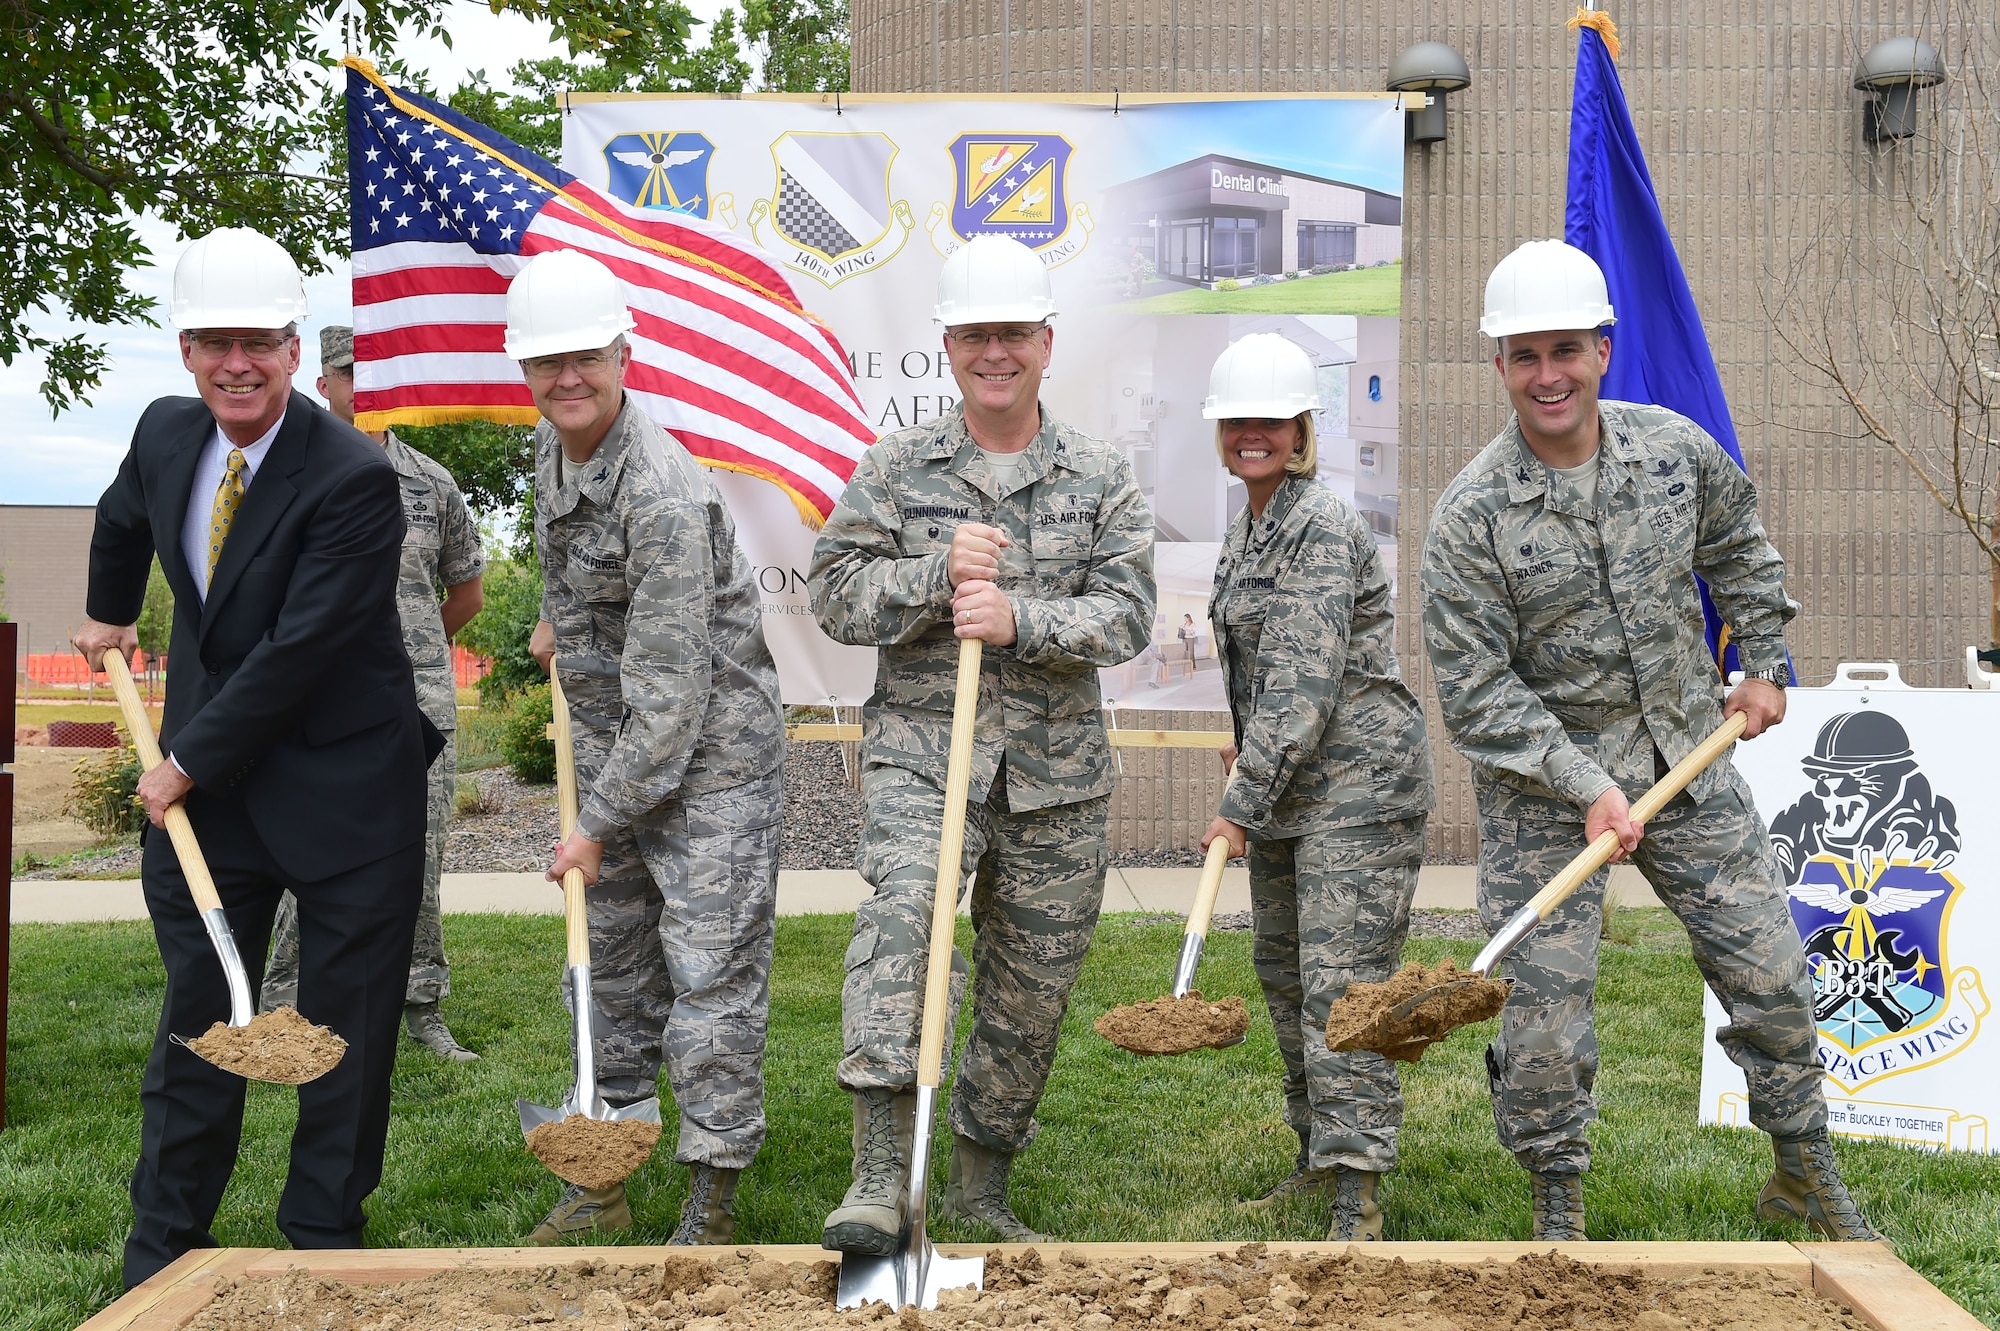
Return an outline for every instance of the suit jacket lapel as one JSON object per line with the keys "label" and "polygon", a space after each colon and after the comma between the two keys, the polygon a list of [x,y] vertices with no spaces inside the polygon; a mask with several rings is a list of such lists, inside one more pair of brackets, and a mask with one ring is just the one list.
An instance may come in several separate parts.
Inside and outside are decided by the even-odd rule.
{"label": "suit jacket lapel", "polygon": [[300,395],[293,392],[288,403],[285,420],[248,489],[223,545],[203,608],[201,635],[204,639],[218,611],[298,493],[290,478],[304,466],[314,407]]}
{"label": "suit jacket lapel", "polygon": [[199,426],[176,442],[160,473],[161,483],[158,491],[159,519],[154,522],[156,552],[164,575],[178,602],[188,605],[198,604],[198,574],[188,568],[180,539],[185,522],[195,472],[203,449],[215,429],[213,418],[203,415]]}

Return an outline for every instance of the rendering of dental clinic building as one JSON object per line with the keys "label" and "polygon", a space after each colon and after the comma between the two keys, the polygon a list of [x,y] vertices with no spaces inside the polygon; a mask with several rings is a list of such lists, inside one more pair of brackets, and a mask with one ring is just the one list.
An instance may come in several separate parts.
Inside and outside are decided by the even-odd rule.
{"label": "rendering of dental clinic building", "polygon": [[[1372,243],[1403,257],[1401,307],[1383,403],[1394,412],[1397,648],[1403,674],[1427,705],[1439,781],[1426,859],[1466,864],[1478,852],[1468,767],[1445,743],[1421,632],[1418,552],[1439,493],[1508,420],[1508,402],[1478,323],[1487,273],[1523,240],[1563,236],[1576,36],[1564,26],[1575,5],[1497,0],[1382,5],[1371,0],[1129,0],[852,0],[852,89],[859,93],[1076,96],[1187,95],[1201,97],[1382,91],[1396,57],[1418,42],[1446,42],[1467,61],[1471,84],[1447,97],[1442,141],[1407,144],[1401,201],[1270,171],[1239,145],[1243,160],[1197,157],[1128,188],[1134,204],[1118,224],[1158,239],[1157,276],[1186,284],[1312,267],[1308,260],[1368,262]],[[1868,136],[1869,93],[1854,87],[1860,57],[1887,39],[1917,35],[1940,51],[1947,81],[1914,93],[1920,115],[1965,115],[2000,74],[1977,35],[1992,9],[1962,0],[1790,0],[1668,5],[1612,1],[1623,50],[1616,65],[1664,215],[1704,324],[1766,527],[1787,562],[1786,591],[1803,606],[1787,637],[1802,684],[1825,684],[1841,661],[1896,661],[1911,684],[1963,686],[1963,649],[1990,641],[1989,561],[1793,344],[1813,293],[1836,294],[1899,266],[1891,237],[1906,207],[1883,181],[1917,146]],[[1189,751],[1127,752],[1111,818],[1120,843],[1188,846],[1213,812],[1218,767],[1211,756]],[[1158,716],[1144,725],[1227,728],[1227,715]],[[1205,384],[1207,363],[1191,353],[1176,364]],[[1882,372],[1921,379],[1932,366],[1921,361]]]}
{"label": "rendering of dental clinic building", "polygon": [[1208,286],[1224,279],[1246,280],[1319,269],[1370,266],[1402,257],[1402,200],[1397,196],[1338,181],[1292,172],[1228,156],[1208,154],[1107,190],[1107,220],[1121,244],[1135,248],[1150,259],[1157,278]]}

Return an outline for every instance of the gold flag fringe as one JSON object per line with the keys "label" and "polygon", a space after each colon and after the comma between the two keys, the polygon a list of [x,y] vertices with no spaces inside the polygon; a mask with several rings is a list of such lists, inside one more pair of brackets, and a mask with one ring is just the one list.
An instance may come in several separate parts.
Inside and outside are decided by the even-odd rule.
{"label": "gold flag fringe", "polygon": [[1621,45],[1614,22],[1608,13],[1598,10],[1591,10],[1579,7],[1575,15],[1567,21],[1566,28],[1573,30],[1588,27],[1598,32],[1604,42],[1609,54],[1614,61],[1620,59]]}

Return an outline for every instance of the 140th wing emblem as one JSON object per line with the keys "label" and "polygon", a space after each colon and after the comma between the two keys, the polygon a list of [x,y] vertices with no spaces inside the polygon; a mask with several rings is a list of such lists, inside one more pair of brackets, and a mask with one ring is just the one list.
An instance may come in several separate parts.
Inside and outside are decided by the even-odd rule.
{"label": "140th wing emblem", "polygon": [[[778,173],[772,198],[754,203],[748,216],[753,239],[777,253],[785,264],[831,287],[857,274],[881,266],[901,250],[914,223],[907,201],[891,199],[890,168],[898,150],[894,142],[880,132],[830,133],[793,131],[782,135],[771,147]],[[779,243],[766,240],[760,230],[767,225]]]}

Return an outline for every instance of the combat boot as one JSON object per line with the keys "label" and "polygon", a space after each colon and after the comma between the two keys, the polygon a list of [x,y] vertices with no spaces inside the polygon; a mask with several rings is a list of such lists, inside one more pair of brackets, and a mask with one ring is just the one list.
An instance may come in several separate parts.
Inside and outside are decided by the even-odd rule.
{"label": "combat boot", "polygon": [[1804,1220],[1821,1238],[1838,1241],[1871,1241],[1882,1237],[1864,1218],[1839,1175],[1829,1135],[1824,1128],[1803,1137],[1773,1139],[1777,1167],[1757,1198],[1756,1217],[1769,1221],[1788,1219]]}
{"label": "combat boot", "polygon": [[554,1208],[527,1237],[527,1243],[540,1246],[556,1244],[566,1236],[588,1232],[609,1232],[630,1227],[633,1220],[622,1183],[599,1189],[589,1189],[573,1184],[568,1185]]}
{"label": "combat boot", "polygon": [[1549,1174],[1530,1172],[1533,1219],[1532,1239],[1537,1242],[1566,1242],[1587,1240],[1580,1174]]}
{"label": "combat boot", "polygon": [[1381,1241],[1383,1232],[1383,1218],[1377,1202],[1377,1188],[1382,1174],[1338,1166],[1326,1172],[1334,1177],[1333,1221],[1328,1236],[1329,1241],[1340,1242]]}
{"label": "combat boot", "polygon": [[907,1193],[914,1132],[915,1092],[874,1089],[854,1093],[852,1182],[840,1205],[826,1218],[821,1246],[836,1251],[877,1256],[892,1256],[899,1247],[907,1220]]}
{"label": "combat boot", "polygon": [[691,1166],[689,1194],[683,1204],[677,1228],[667,1240],[668,1246],[719,1245],[730,1243],[734,1235],[733,1199],[741,1170],[718,1168],[698,1162]]}
{"label": "combat boot", "polygon": [[475,1062],[480,1056],[459,1044],[440,1016],[437,1002],[406,1004],[405,1009],[406,1028],[409,1035],[439,1057],[452,1062]]}
{"label": "combat boot", "polygon": [[1012,1152],[991,1150],[965,1137],[956,1136],[942,1208],[945,1215],[976,1221],[997,1232],[1005,1242],[1046,1243],[1048,1238],[1028,1228],[1009,1207],[1006,1197],[1008,1177],[1014,1156]]}
{"label": "combat boot", "polygon": [[1309,1135],[1307,1131],[1294,1129],[1301,1140],[1291,1173],[1281,1180],[1264,1196],[1236,1203],[1235,1209],[1241,1212],[1259,1212],[1274,1209],[1292,1200],[1325,1195],[1332,1189],[1334,1182],[1334,1169],[1318,1170],[1310,1166]]}

